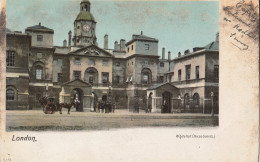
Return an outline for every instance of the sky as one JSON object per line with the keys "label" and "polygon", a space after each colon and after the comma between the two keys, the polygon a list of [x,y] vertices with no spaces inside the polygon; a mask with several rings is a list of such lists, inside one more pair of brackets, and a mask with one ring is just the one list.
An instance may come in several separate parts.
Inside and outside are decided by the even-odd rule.
{"label": "sky", "polygon": [[[192,1],[121,1],[106,0],[104,1],[96,0],[90,0],[91,4],[91,12],[97,21],[96,28],[96,33],[98,46],[103,48],[104,39],[104,35],[108,34],[109,43],[108,45],[111,50],[114,46],[114,42],[124,38],[127,42],[131,40],[133,34],[140,34],[142,30],[144,35],[155,38],[159,40],[159,47],[158,52],[161,56],[163,46],[166,50],[166,52],[171,51],[175,58],[180,51],[182,53],[189,48],[191,52],[193,47],[199,47],[204,46],[215,40],[216,34],[219,30],[219,1],[200,1],[196,2]],[[7,28],[13,31],[20,31],[24,32],[27,27],[37,25],[40,21],[43,26],[54,29],[54,46],[62,46],[63,39],[68,39],[68,32],[70,29],[73,33],[73,24],[80,10],[80,0],[7,0],[7,8],[6,12],[7,16]]]}

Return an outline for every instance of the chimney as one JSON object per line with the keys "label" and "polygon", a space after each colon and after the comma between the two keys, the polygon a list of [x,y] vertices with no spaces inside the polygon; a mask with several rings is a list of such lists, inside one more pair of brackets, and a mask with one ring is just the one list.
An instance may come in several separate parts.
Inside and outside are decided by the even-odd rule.
{"label": "chimney", "polygon": [[125,51],[126,47],[125,46],[125,41],[126,40],[122,39],[120,41],[120,51]]}
{"label": "chimney", "polygon": [[41,26],[41,22],[39,22],[39,26]]}
{"label": "chimney", "polygon": [[184,55],[186,55],[190,53],[189,49],[184,51]]}
{"label": "chimney", "polygon": [[104,37],[104,49],[108,49],[108,36],[107,33]]}
{"label": "chimney", "polygon": [[66,38],[63,42],[63,47],[67,47],[67,43]]}
{"label": "chimney", "polygon": [[164,61],[165,57],[165,48],[162,48],[162,58]]}
{"label": "chimney", "polygon": [[171,60],[171,53],[172,52],[168,51],[168,60]]}
{"label": "chimney", "polygon": [[216,37],[216,42],[219,42],[219,32],[217,32]]}
{"label": "chimney", "polygon": [[178,57],[181,57],[181,52],[178,52]]}
{"label": "chimney", "polygon": [[141,35],[143,35],[143,31],[141,31]]}
{"label": "chimney", "polygon": [[72,35],[71,29],[68,33],[68,46],[70,49],[71,45],[71,33]]}
{"label": "chimney", "polygon": [[118,41],[115,41],[114,46],[114,50],[119,51],[120,49],[120,44],[119,46]]}

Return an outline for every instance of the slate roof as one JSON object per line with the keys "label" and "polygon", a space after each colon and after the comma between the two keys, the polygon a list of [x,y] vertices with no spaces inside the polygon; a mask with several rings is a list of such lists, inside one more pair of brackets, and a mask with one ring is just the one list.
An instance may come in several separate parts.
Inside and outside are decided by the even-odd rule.
{"label": "slate roof", "polygon": [[158,42],[158,39],[146,36],[147,35],[140,34],[142,35],[134,35],[132,36],[132,40],[130,40],[130,41],[126,43],[126,46],[133,42],[138,40],[141,41],[147,41]]}
{"label": "slate roof", "polygon": [[165,83],[160,83],[152,86],[148,88],[147,89],[147,90],[151,90],[156,89],[167,84],[169,84],[171,86],[176,88],[176,87],[167,82]]}
{"label": "slate roof", "polygon": [[219,42],[218,41],[214,41],[208,44],[209,45],[204,46],[205,49],[210,50],[219,51]]}
{"label": "slate roof", "polygon": [[53,53],[58,54],[64,54],[65,55],[69,53],[70,51],[71,50],[67,47],[55,47],[55,52]]}
{"label": "slate roof", "polygon": [[39,25],[36,25],[29,27],[26,28],[26,31],[30,30],[43,31],[47,32],[54,33],[54,30],[41,25],[41,23],[37,24]]}

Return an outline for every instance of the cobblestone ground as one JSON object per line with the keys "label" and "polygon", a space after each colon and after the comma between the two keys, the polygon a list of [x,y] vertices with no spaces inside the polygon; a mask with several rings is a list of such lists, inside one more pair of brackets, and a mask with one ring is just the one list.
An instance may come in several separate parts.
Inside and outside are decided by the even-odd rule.
{"label": "cobblestone ground", "polygon": [[209,114],[192,114],[182,113],[170,114],[150,113],[148,114],[142,111],[139,113],[134,113],[127,110],[118,110],[114,113],[104,114],[106,113],[84,112],[73,112],[73,110],[69,116],[64,109],[63,114],[59,114],[57,111],[55,114],[45,114],[40,110],[30,110],[26,111],[6,111],[6,131],[23,131],[27,130],[34,131],[47,131],[52,130],[52,131],[75,130],[103,130],[114,129],[144,127],[214,127],[218,126],[219,121],[218,116],[211,117]]}

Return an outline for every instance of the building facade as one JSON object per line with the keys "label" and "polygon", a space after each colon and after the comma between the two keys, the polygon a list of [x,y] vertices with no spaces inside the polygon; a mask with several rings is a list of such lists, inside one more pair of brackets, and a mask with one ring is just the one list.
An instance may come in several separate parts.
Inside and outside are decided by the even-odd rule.
{"label": "building facade", "polygon": [[141,109],[146,109],[148,104],[148,96],[152,91],[152,112],[161,112],[161,106],[166,100],[169,107],[165,112],[169,113],[176,112],[196,112],[209,113],[208,103],[209,95],[213,90],[216,95],[218,91],[218,80],[216,79],[218,63],[218,44],[214,43],[204,47],[195,48],[191,54],[186,51],[185,55],[173,59],[170,50],[168,53],[168,58],[165,57],[165,48],[162,49],[162,58],[158,53],[158,46],[159,40],[155,38],[149,37],[142,33],[132,35],[132,39],[127,42],[123,39],[114,42],[114,49],[108,49],[108,35],[104,35],[104,47],[102,48],[97,45],[97,40],[95,32],[97,23],[94,17],[91,13],[91,3],[87,0],[81,0],[79,13],[74,22],[74,33],[68,31],[68,40],[63,40],[63,46],[53,46],[53,40],[54,30],[46,27],[41,24],[29,27],[25,29],[25,34],[21,33],[7,32],[7,92],[6,90],[7,109],[40,109],[41,105],[37,102],[40,96],[48,96],[53,97],[56,102],[72,102],[77,95],[82,102],[79,111],[94,111],[97,101],[102,100],[107,100],[109,91],[112,95],[112,102],[116,104],[117,108],[133,110],[135,99],[138,96]]}

